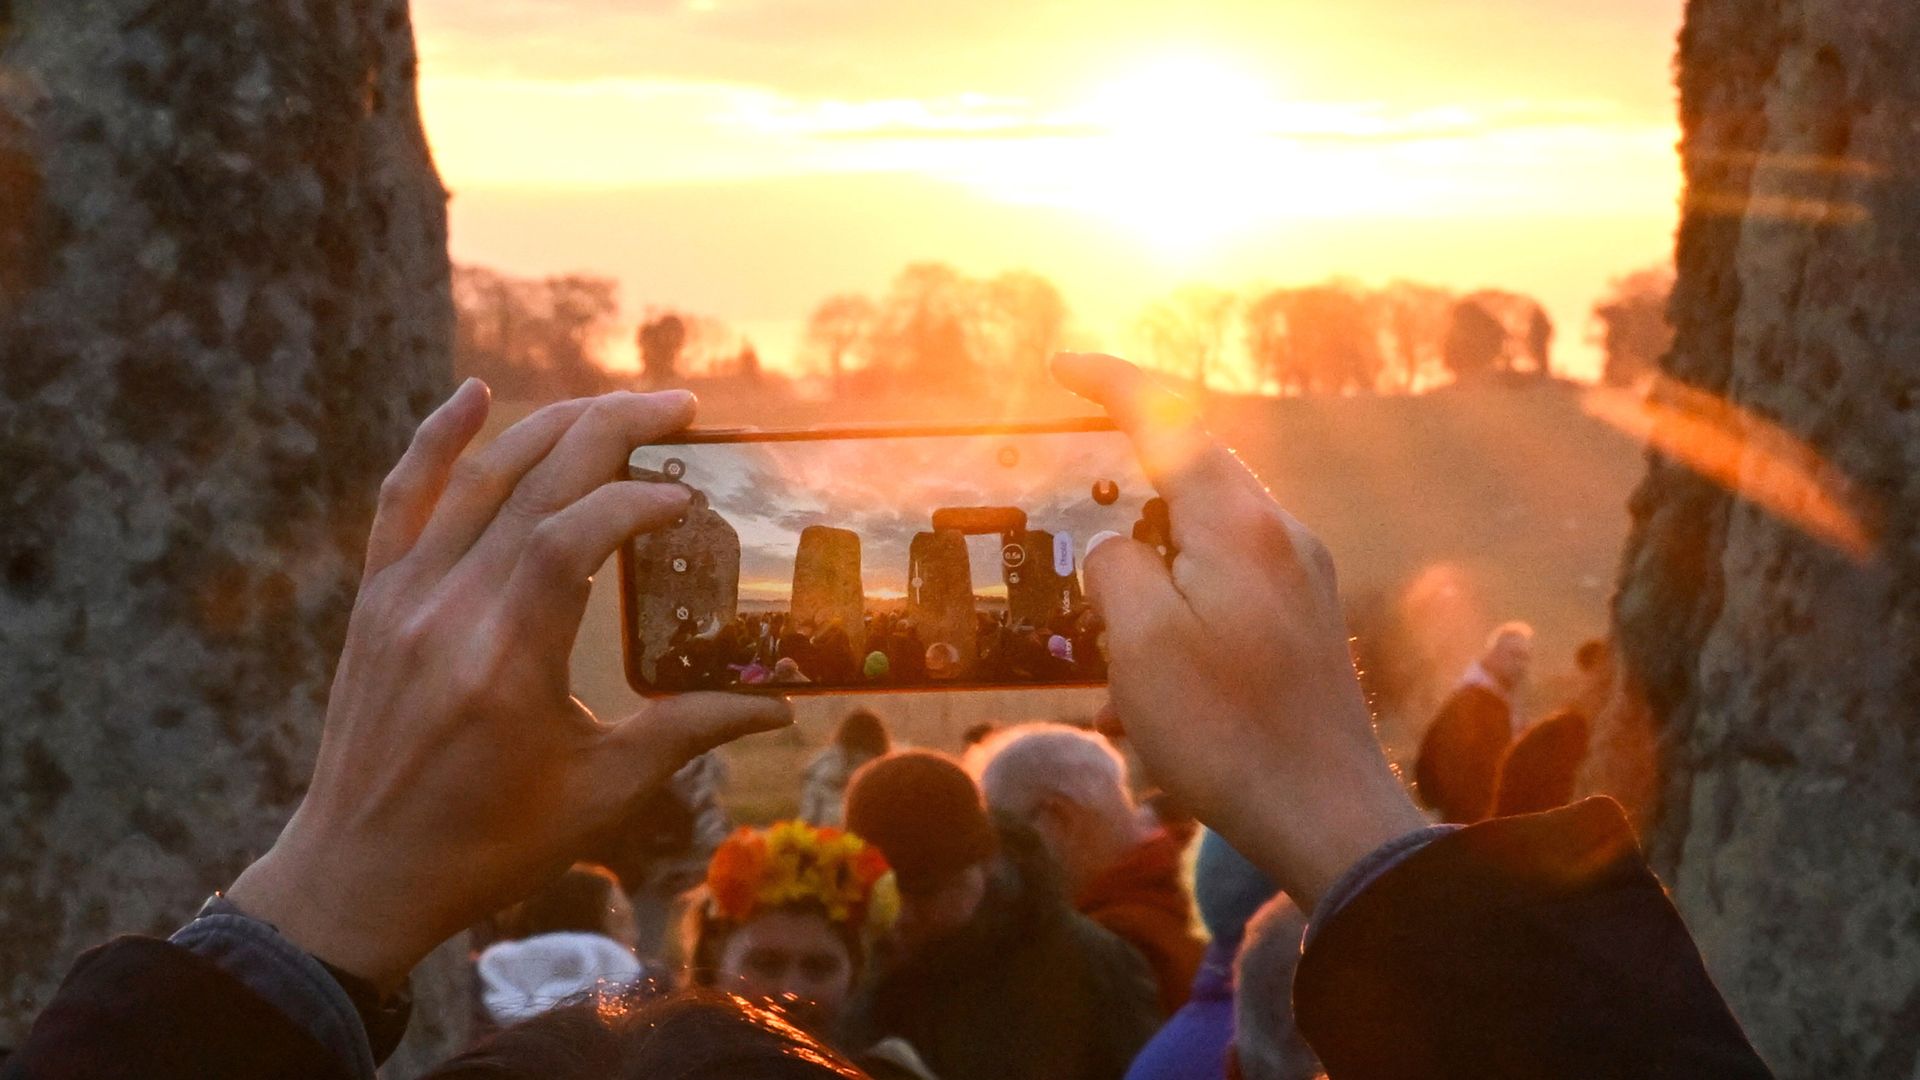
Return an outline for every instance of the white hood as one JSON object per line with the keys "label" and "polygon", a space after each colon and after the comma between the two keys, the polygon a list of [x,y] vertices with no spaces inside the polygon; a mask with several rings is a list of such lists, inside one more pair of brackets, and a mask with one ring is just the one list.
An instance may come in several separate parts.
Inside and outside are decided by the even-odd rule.
{"label": "white hood", "polygon": [[486,1007],[493,1020],[504,1025],[535,1016],[568,999],[605,984],[624,985],[638,981],[644,970],[634,954],[610,938],[595,933],[561,932],[496,943],[482,952],[476,965]]}

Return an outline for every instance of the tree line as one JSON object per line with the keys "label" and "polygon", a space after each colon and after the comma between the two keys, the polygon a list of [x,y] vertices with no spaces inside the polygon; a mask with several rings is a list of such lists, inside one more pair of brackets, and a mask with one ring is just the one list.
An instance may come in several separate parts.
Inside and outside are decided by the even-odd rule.
{"label": "tree line", "polygon": [[[1147,305],[1129,328],[1135,352],[1148,363],[1203,390],[1224,385],[1279,395],[1418,392],[1438,385],[1502,376],[1551,376],[1556,327],[1541,303],[1521,293],[1488,288],[1464,293],[1405,279],[1376,287],[1340,278],[1313,284],[1238,292],[1193,284]],[[940,262],[921,262],[906,266],[878,296],[845,292],[824,298],[808,317],[796,370],[823,381],[833,395],[868,396],[906,390],[943,393],[1020,392],[1044,381],[1047,359],[1074,336],[1071,311],[1060,291],[1044,277],[1024,270],[977,278]],[[596,392],[629,385],[664,386],[714,378],[755,380],[768,377],[754,348],[718,320],[658,307],[644,312],[636,337],[639,372],[614,372],[602,361],[619,315],[617,281],[583,274],[521,279],[479,266],[455,268],[456,368],[487,379],[502,396],[539,399]],[[1626,387],[1645,381],[1673,340],[1665,312],[1672,271],[1657,267],[1616,278],[1593,307],[1590,334],[1605,354],[1604,381]]]}

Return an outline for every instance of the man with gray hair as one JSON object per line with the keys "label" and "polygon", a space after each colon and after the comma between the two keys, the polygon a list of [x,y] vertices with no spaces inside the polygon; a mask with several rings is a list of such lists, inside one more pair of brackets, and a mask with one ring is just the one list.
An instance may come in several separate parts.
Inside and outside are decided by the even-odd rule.
{"label": "man with gray hair", "polygon": [[1182,842],[1167,831],[1144,823],[1130,794],[1126,761],[1102,735],[1061,724],[1039,723],[1011,727],[994,735],[970,752],[966,763],[982,788],[988,807],[1004,819],[1034,831],[1054,858],[1075,908],[1135,947],[1153,966],[1163,1013],[1169,1015],[1186,1002],[1205,947],[1192,930],[1192,901],[1181,875]]}

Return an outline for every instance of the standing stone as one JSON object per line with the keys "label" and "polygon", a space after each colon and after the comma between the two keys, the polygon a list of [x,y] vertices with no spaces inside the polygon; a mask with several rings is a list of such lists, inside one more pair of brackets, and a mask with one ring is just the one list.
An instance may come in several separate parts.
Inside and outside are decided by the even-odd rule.
{"label": "standing stone", "polygon": [[834,621],[840,621],[849,637],[857,670],[858,660],[865,655],[865,606],[859,535],[853,531],[814,524],[803,529],[798,542],[794,572],[790,623],[813,623],[818,632]]}
{"label": "standing stone", "polygon": [[1011,618],[1016,625],[1023,622],[1038,626],[1047,626],[1060,616],[1074,610],[1083,601],[1077,573],[1058,574],[1054,565],[1054,533],[1041,530],[1028,530],[1021,535],[1020,546],[1025,556],[1017,570],[1006,570]]}
{"label": "standing stone", "polygon": [[1663,421],[1653,434],[1726,455],[1744,497],[1657,452],[1632,504],[1634,527],[1614,611],[1620,646],[1650,710],[1659,781],[1648,846],[1738,1016],[1780,1077],[1899,1078],[1920,1076],[1920,608],[1920,103],[1920,7],[1909,0],[1691,0],[1679,62],[1687,196],[1672,311],[1677,335],[1655,403],[1698,413],[1694,391],[1716,396],[1741,410],[1726,440],[1688,440],[1684,424]]}
{"label": "standing stone", "polygon": [[959,679],[973,678],[978,658],[975,604],[969,551],[965,535],[954,530],[917,533],[910,543],[907,614],[927,647],[943,642],[953,645],[959,654]]}
{"label": "standing stone", "polygon": [[[376,490],[420,417],[449,392],[452,321],[443,190],[433,169],[416,108],[414,44],[405,0],[156,3],[151,0],[49,0],[11,7],[0,87],[0,660],[0,1044],[18,1042],[76,954],[118,932],[168,933],[271,843],[303,793],[357,580]],[[450,1045],[465,1020],[426,978],[417,1030]]]}
{"label": "standing stone", "polygon": [[655,662],[665,653],[683,617],[690,618],[704,630],[713,620],[730,621],[737,615],[739,579],[742,551],[737,531],[719,512],[712,509],[706,493],[692,488],[692,501],[681,525],[641,537],[634,542],[631,563],[634,612],[639,623],[643,675],[651,681],[655,676]]}

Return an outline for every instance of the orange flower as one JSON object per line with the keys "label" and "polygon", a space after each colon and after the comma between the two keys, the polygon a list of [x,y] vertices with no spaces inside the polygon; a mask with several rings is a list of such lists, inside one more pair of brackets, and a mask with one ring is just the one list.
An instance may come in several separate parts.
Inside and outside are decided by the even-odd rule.
{"label": "orange flower", "polygon": [[743,921],[751,915],[765,873],[767,854],[764,833],[748,828],[740,828],[717,848],[710,862],[707,875],[707,883],[715,909],[721,916],[733,921]]}

